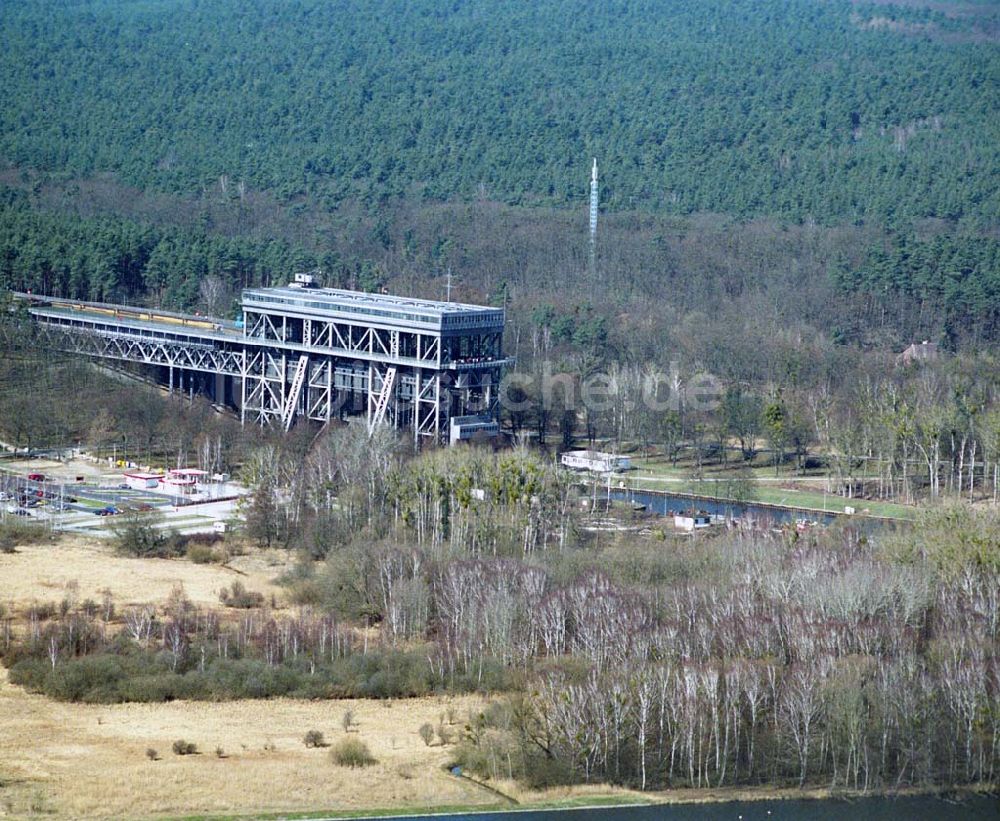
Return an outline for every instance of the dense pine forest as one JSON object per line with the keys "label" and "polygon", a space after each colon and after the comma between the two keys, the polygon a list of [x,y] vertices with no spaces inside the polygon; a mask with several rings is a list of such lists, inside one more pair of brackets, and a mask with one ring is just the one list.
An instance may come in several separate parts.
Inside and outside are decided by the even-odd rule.
{"label": "dense pine forest", "polygon": [[52,6],[16,0],[2,12],[4,97],[0,154],[18,166],[82,175],[110,171],[137,187],[193,192],[227,175],[236,183],[273,191],[285,202],[309,193],[328,208],[347,198],[484,196],[508,202],[576,202],[591,156],[598,156],[606,170],[605,203],[613,209],[644,208],[681,213],[778,214],[794,219],[935,217],[989,219],[1000,217],[1000,198],[992,181],[1000,126],[997,119],[996,6],[960,4],[861,4],[807,0],[702,0],[698,2],[458,2],[371,0],[226,3],[172,2],[74,2]]}
{"label": "dense pine forest", "polygon": [[[0,11],[0,72],[5,79],[0,103],[0,285],[86,297],[228,311],[241,286],[282,281],[293,271],[320,268],[328,284],[441,296],[445,271],[454,271],[461,298],[507,302],[529,334],[540,330],[525,314],[538,304],[550,304],[564,327],[583,313],[626,336],[652,323],[655,338],[687,321],[770,340],[776,327],[861,350],[898,349],[925,337],[953,349],[990,344],[998,334],[998,101],[1000,13],[994,3],[842,2],[755,0],[652,3],[526,2],[255,2],[242,4],[77,2],[52,7],[30,0],[14,0]],[[598,276],[587,273],[584,204],[589,165],[595,155],[603,171]],[[205,305],[201,287],[206,277],[218,277],[224,298]]]}

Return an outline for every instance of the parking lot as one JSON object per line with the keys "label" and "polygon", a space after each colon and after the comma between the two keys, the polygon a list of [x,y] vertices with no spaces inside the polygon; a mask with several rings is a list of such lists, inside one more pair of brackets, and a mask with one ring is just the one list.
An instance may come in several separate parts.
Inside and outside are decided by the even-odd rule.
{"label": "parking lot", "polygon": [[121,473],[96,470],[92,464],[59,463],[48,460],[0,464],[0,518],[15,516],[30,521],[42,522],[57,530],[100,536],[111,535],[116,517],[128,511],[157,512],[157,527],[189,534],[213,531],[219,522],[231,522],[237,515],[237,500],[247,491],[235,482],[212,482],[197,486],[197,496],[179,496],[154,490],[136,490],[128,488]]}

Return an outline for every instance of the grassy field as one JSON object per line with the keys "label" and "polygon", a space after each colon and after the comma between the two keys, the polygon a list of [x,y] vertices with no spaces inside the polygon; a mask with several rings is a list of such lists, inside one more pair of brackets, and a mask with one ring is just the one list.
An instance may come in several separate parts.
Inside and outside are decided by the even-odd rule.
{"label": "grassy field", "polygon": [[[423,722],[437,724],[450,708],[459,723],[486,704],[481,697],[450,697],[381,701],[368,700],[191,702],[97,706],[54,702],[8,684],[5,671],[0,674],[0,816],[26,817],[51,815],[76,818],[222,817],[354,812],[508,808],[518,803],[551,804],[630,803],[644,799],[632,793],[601,786],[566,788],[536,794],[506,783],[496,785],[511,801],[469,779],[452,776],[447,769],[453,748],[436,742],[428,748],[417,734]],[[355,712],[356,727],[351,731],[368,745],[378,763],[362,770],[334,766],[326,749],[306,748],[302,738],[311,728],[323,732],[328,743],[342,739],[341,717],[348,707]],[[196,743],[198,755],[176,756],[170,749],[175,738]],[[157,761],[146,756],[148,749],[157,750]]]}
{"label": "grassy field", "polygon": [[[447,747],[427,747],[416,732],[424,721],[436,723],[448,705],[433,698],[395,702],[294,701],[290,700],[97,706],[56,703],[9,685],[5,673],[0,681],[0,765],[6,786],[0,792],[0,809],[15,816],[54,813],[62,817],[112,818],[307,810],[311,808],[354,809],[373,806],[496,803],[497,797],[472,783],[452,777],[442,768],[450,755]],[[348,706],[356,712],[356,734],[368,744],[379,763],[359,771],[334,766],[326,749],[305,748],[302,738],[309,729],[321,730],[330,742],[344,735],[339,720]],[[173,740],[182,738],[198,745],[199,755],[177,756],[170,751]],[[479,703],[474,698],[448,702],[463,715]],[[146,749],[156,749],[160,760],[149,760]]]}
{"label": "grassy field", "polygon": [[12,554],[0,554],[0,604],[17,608],[33,602],[61,601],[66,596],[102,601],[103,590],[109,589],[118,607],[128,604],[163,601],[177,583],[183,585],[186,595],[196,604],[219,605],[218,591],[239,579],[250,589],[281,598],[281,590],[273,580],[289,567],[294,558],[285,551],[255,551],[231,559],[227,566],[211,564],[197,565],[183,559],[135,559],[117,556],[108,540],[66,534],[57,543],[21,546]]}
{"label": "grassy field", "polygon": [[[485,803],[405,807],[406,816],[436,816],[503,811],[578,809],[606,807],[633,807],[667,803],[703,803],[711,801],[740,799],[704,797],[692,790],[684,791],[688,796],[646,793],[639,794],[598,785],[588,787],[577,787],[570,790],[554,790],[543,793],[531,794],[523,801],[500,800],[493,804]],[[316,812],[240,815],[193,815],[170,819],[169,821],[265,821],[285,821],[334,818],[339,819],[400,818],[401,807],[389,807],[354,810],[324,810]]]}

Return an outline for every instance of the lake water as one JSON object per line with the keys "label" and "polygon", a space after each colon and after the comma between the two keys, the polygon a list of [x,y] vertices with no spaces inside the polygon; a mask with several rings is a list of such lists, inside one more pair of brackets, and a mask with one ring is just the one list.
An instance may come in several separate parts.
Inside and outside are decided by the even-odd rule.
{"label": "lake water", "polygon": [[[502,812],[449,816],[456,821],[842,821],[952,821],[993,821],[1000,818],[1000,801],[997,797],[971,796],[958,800],[946,800],[934,797],[921,796],[892,798],[876,797],[848,801],[834,800],[798,800],[735,802],[708,804],[670,805],[568,810]],[[421,821],[429,816],[415,816],[406,821]]]}

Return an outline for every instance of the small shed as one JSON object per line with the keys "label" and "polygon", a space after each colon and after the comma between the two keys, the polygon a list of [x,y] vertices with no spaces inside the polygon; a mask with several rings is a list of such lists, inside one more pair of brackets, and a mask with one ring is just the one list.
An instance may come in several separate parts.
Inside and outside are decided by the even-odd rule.
{"label": "small shed", "polygon": [[160,481],[165,477],[161,474],[146,472],[127,472],[123,474],[124,483],[131,489],[138,490],[154,489],[158,487]]}
{"label": "small shed", "polygon": [[711,516],[708,512],[691,510],[675,513],[674,518],[674,523],[676,528],[687,532],[691,532],[697,529],[708,528],[711,524]]}

